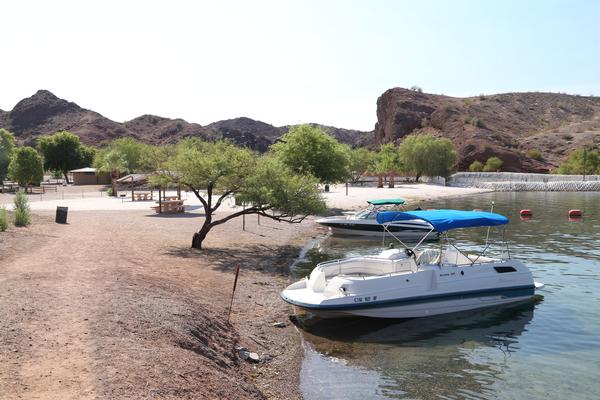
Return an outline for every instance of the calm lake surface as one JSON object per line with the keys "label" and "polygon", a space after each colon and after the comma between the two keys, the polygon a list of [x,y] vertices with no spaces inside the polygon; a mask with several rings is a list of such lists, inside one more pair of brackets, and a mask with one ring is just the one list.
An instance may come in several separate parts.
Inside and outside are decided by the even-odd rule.
{"label": "calm lake surface", "polygon": [[[301,374],[301,388],[306,399],[600,399],[600,193],[492,193],[455,199],[438,201],[427,205],[433,208],[489,209],[491,202],[495,202],[494,210],[511,218],[507,231],[512,256],[526,263],[533,273],[535,280],[546,285],[531,302],[517,306],[409,320],[344,319],[324,320],[300,314],[299,323],[305,340],[306,354]],[[317,243],[293,269],[293,277],[304,277],[320,261],[353,255],[377,253],[381,248],[381,240],[360,240],[329,237]],[[460,248],[479,248],[485,236],[484,229],[451,232]],[[567,211],[573,208],[581,209],[585,216],[580,222],[568,221]],[[523,208],[533,209],[534,219],[521,221],[518,212]]]}

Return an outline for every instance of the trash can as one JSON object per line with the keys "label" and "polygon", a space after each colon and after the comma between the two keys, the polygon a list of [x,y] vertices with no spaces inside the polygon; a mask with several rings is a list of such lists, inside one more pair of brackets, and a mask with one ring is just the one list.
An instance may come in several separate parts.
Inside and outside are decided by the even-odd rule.
{"label": "trash can", "polygon": [[57,205],[55,222],[57,223],[66,224],[67,222],[68,207],[62,207],[58,206]]}

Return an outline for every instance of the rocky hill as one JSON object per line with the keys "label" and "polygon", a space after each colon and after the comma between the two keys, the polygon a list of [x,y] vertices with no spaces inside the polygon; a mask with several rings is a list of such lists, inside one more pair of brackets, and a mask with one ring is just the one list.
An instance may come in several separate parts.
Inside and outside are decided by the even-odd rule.
{"label": "rocky hill", "polygon": [[[430,94],[401,88],[393,88],[382,94],[377,101],[377,121],[373,146],[389,142],[399,142],[404,136],[416,132],[427,132],[439,137],[446,137],[452,140],[459,153],[459,169],[465,170],[475,160],[485,161],[489,156],[499,156],[504,162],[503,171],[547,172],[556,166],[572,151],[585,145],[591,148],[598,148],[600,141],[600,98],[551,93],[513,93],[461,98]],[[540,150],[542,157],[537,156],[530,150]]]}
{"label": "rocky hill", "polygon": [[[427,132],[439,137],[449,137],[459,152],[459,170],[466,170],[474,160],[484,161],[491,156],[499,156],[504,162],[503,171],[547,172],[559,164],[575,149],[585,146],[596,149],[600,144],[600,98],[551,93],[513,93],[460,98],[431,94],[400,88],[393,88],[382,94],[377,101],[377,120],[374,133],[318,125],[340,141],[356,147],[365,146],[376,148],[382,143],[393,142],[399,143],[405,135],[417,132]],[[151,115],[144,115],[124,123],[115,122],[93,111],[85,109],[72,102],[58,98],[48,91],[41,90],[32,96],[21,101],[10,111],[0,111],[0,126],[13,132],[20,143],[35,145],[38,136],[62,130],[68,130],[80,136],[85,144],[99,145],[115,138],[128,136],[153,144],[174,143],[185,137],[198,137],[206,140],[229,139],[240,145],[263,152],[282,135],[289,130],[290,126],[279,127],[244,117],[214,122],[205,126],[180,119],[172,119]],[[542,156],[537,155],[531,150],[538,150]]]}
{"label": "rocky hill", "polygon": [[[83,108],[74,103],[59,98],[47,90],[41,90],[32,96],[20,101],[10,112],[0,110],[0,126],[14,133],[19,143],[35,146],[37,137],[63,130],[67,130],[79,135],[83,143],[94,145],[100,145],[104,142],[121,137],[133,137],[146,143],[157,144],[174,143],[185,137],[198,137],[206,140],[229,139],[240,145],[263,152],[283,134],[288,131],[289,126],[279,127],[245,117],[215,122],[205,126],[180,119],[172,119],[151,115],[144,115],[121,124],[111,120],[95,112]],[[363,145],[372,138],[372,132],[366,132],[323,126],[325,130],[343,142],[355,146]]]}

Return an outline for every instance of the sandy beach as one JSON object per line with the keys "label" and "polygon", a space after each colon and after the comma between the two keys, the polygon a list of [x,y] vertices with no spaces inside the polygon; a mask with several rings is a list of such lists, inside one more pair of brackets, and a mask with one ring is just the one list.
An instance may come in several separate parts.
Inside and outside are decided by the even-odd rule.
{"label": "sandy beach", "polygon": [[[91,190],[81,198],[32,198],[33,224],[27,228],[13,228],[0,234],[1,270],[0,282],[0,399],[179,398],[189,399],[206,398],[235,399],[257,398],[286,399],[302,398],[298,388],[298,376],[302,355],[299,333],[289,320],[292,309],[279,299],[279,292],[288,282],[288,268],[306,240],[325,232],[309,218],[300,224],[280,223],[254,216],[247,217],[244,232],[241,217],[216,228],[209,234],[203,251],[189,249],[192,235],[201,225],[204,217],[192,198],[188,197],[186,215],[157,216],[149,208],[153,203],[101,197]],[[369,198],[403,197],[411,202],[470,194],[482,191],[429,185],[403,185],[395,189],[351,188],[347,197],[344,186],[335,186],[325,195],[329,207],[336,210],[361,208]],[[241,272],[230,321],[227,316],[235,267],[240,262]],[[70,211],[67,226],[53,223],[53,211],[57,205],[67,205]],[[263,357],[261,363],[253,364],[239,358],[236,346],[245,347]],[[0,204],[10,204],[13,195],[1,194]],[[276,322],[285,322],[284,328],[272,326]],[[231,212],[233,202],[220,214]]]}

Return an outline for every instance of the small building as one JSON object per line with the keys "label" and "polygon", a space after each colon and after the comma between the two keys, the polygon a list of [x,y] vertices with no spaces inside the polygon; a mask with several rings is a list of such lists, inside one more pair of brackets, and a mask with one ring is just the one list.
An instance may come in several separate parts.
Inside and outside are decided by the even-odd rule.
{"label": "small building", "polygon": [[68,172],[72,175],[72,181],[74,185],[107,185],[111,183],[111,179],[110,174],[103,173],[97,174],[96,169],[89,167],[72,170]]}

